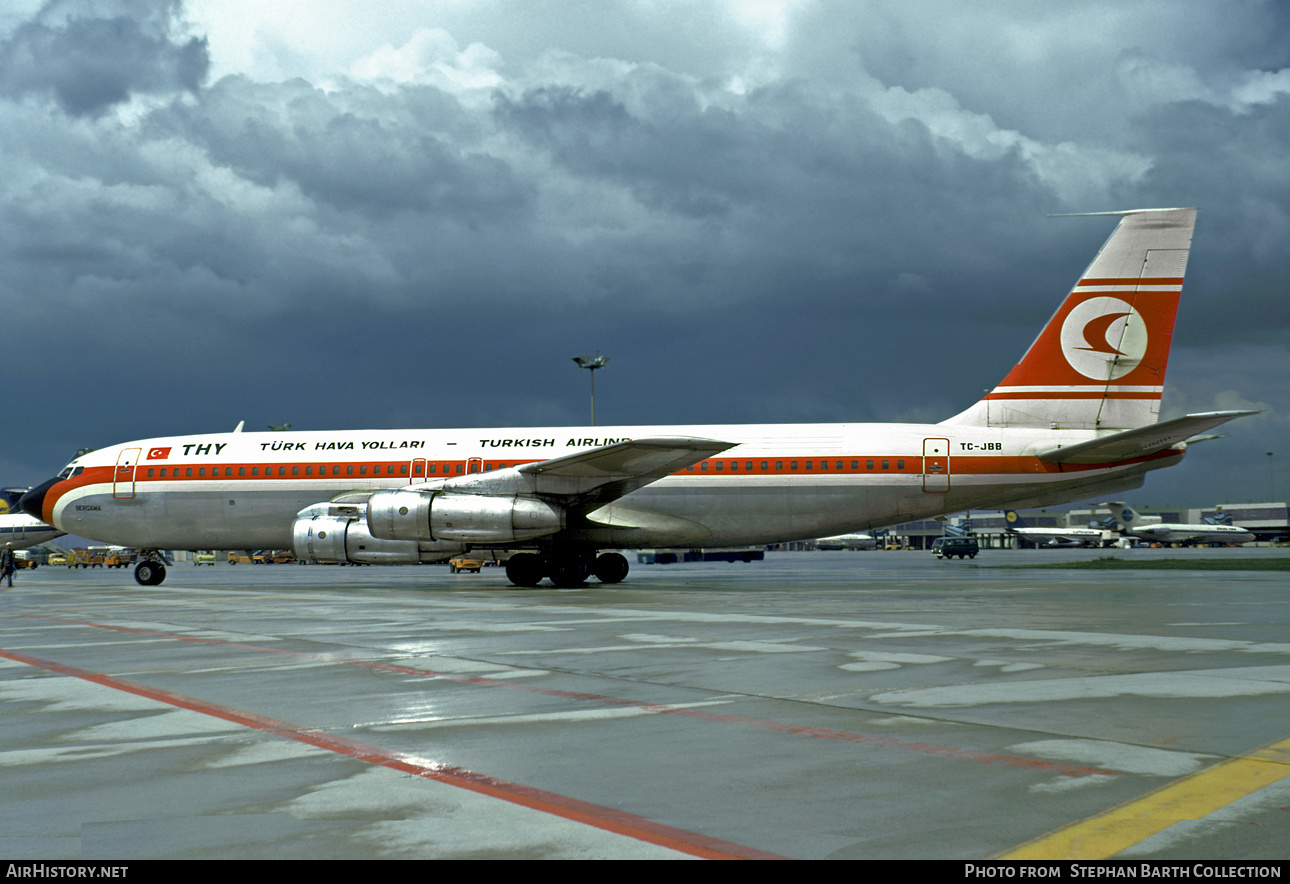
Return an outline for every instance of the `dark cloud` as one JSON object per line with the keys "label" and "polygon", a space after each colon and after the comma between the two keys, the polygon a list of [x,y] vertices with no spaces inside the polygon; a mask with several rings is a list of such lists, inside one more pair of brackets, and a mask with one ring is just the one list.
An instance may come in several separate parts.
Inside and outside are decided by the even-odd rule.
{"label": "dark cloud", "polygon": [[[0,300],[11,328],[5,413],[23,413],[22,430],[6,439],[7,481],[37,481],[85,444],[288,420],[299,428],[362,426],[518,426],[585,422],[587,378],[568,357],[598,349],[614,358],[597,380],[599,419],[620,424],[945,419],[1004,376],[1113,228],[1112,218],[1045,219],[1046,213],[1194,204],[1202,210],[1177,333],[1168,396],[1180,409],[1207,410],[1240,400],[1284,414],[1290,392],[1266,379],[1285,370],[1289,170],[1286,92],[1276,77],[1239,100],[1236,52],[1210,48],[1206,66],[1179,73],[1187,57],[1169,54],[1167,34],[1191,31],[1169,16],[1147,46],[1110,46],[1105,65],[1082,66],[1061,41],[1043,42],[1047,65],[1028,75],[926,54],[972,33],[915,32],[896,7],[880,4],[895,24],[858,33],[841,5],[812,4],[800,34],[783,52],[784,69],[738,89],[712,71],[685,68],[756,54],[709,15],[703,26],[724,39],[711,55],[673,46],[665,64],[615,14],[645,15],[637,4],[595,13],[623,54],[514,58],[487,94],[419,80],[260,81],[234,74],[207,85],[208,43],[186,32],[179,0],[51,4],[0,41],[0,262]],[[1247,432],[1271,448],[1285,420],[1271,417]],[[429,40],[434,64],[450,65],[446,38]],[[1200,479],[1185,466],[1167,479],[1180,489]],[[1026,47],[990,44],[1004,62]],[[127,113],[112,110],[143,94],[152,98]],[[1248,346],[1232,364],[1221,358],[1239,342]],[[1073,30],[1082,48],[1096,35]],[[1220,48],[1248,43],[1228,34]]]}
{"label": "dark cloud", "polygon": [[165,27],[179,6],[178,0],[159,0],[153,3],[122,3],[116,14],[104,14],[72,4],[52,3],[44,9],[41,20],[24,23],[0,45],[0,94],[17,97],[34,95],[51,97],[70,116],[94,116],[128,100],[134,95],[195,91],[205,79],[210,65],[208,46],[204,37],[175,42]]}

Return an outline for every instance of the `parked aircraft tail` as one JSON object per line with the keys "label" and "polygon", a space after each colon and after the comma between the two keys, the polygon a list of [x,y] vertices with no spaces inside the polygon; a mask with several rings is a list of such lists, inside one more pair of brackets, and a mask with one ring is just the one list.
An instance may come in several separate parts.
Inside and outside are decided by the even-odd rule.
{"label": "parked aircraft tail", "polygon": [[1004,511],[1005,521],[1006,522],[1005,529],[1009,531],[1016,528],[1025,528],[1030,527],[1020,515],[1014,510],[1009,509]]}
{"label": "parked aircraft tail", "polygon": [[21,511],[18,502],[29,488],[6,487],[0,489],[0,514],[9,513],[20,513]]}
{"label": "parked aircraft tail", "polygon": [[1138,512],[1123,502],[1114,501],[1103,503],[1110,511],[1110,516],[1107,521],[1117,530],[1127,530],[1150,520],[1144,520]]}
{"label": "parked aircraft tail", "polygon": [[1195,209],[1181,208],[1102,213],[1121,216],[1120,223],[1019,363],[977,404],[943,423],[956,425],[1056,429],[1128,429],[1151,425],[1157,420],[1169,351],[1195,220]]}

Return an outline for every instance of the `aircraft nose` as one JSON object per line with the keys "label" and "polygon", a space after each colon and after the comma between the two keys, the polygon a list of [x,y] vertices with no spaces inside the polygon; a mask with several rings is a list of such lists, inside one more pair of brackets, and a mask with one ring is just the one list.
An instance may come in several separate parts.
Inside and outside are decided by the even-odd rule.
{"label": "aircraft nose", "polygon": [[47,493],[60,479],[54,478],[26,492],[19,500],[19,506],[22,511],[35,518],[44,520],[43,509],[44,500]]}

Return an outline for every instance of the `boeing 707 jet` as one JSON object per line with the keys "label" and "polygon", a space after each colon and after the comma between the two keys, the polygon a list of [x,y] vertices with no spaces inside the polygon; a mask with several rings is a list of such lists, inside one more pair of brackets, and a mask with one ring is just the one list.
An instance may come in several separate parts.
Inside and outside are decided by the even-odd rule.
{"label": "boeing 707 jet", "polygon": [[579,585],[593,575],[604,584],[624,580],[629,565],[618,549],[741,546],[831,536],[968,510],[1034,507],[1104,496],[1141,485],[1146,472],[1179,463],[1189,438],[1249,412],[1213,412],[1157,422],[1171,340],[1195,218],[1194,208],[1121,211],[1115,230],[1018,364],[981,400],[941,423],[649,426],[196,434],[126,442],[78,456],[56,477],[23,496],[23,510],[70,533],[142,550],[136,580],[153,586],[165,578],[161,549],[291,548],[309,562],[410,563],[441,561],[473,548],[509,553],[506,574],[515,585]]}

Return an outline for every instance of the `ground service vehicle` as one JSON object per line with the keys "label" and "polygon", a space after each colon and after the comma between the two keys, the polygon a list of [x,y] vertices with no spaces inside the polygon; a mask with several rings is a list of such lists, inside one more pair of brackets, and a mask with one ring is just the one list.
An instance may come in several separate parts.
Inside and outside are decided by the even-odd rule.
{"label": "ground service vehicle", "polygon": [[941,537],[934,540],[931,548],[934,555],[938,558],[975,558],[979,550],[978,541],[972,537]]}

